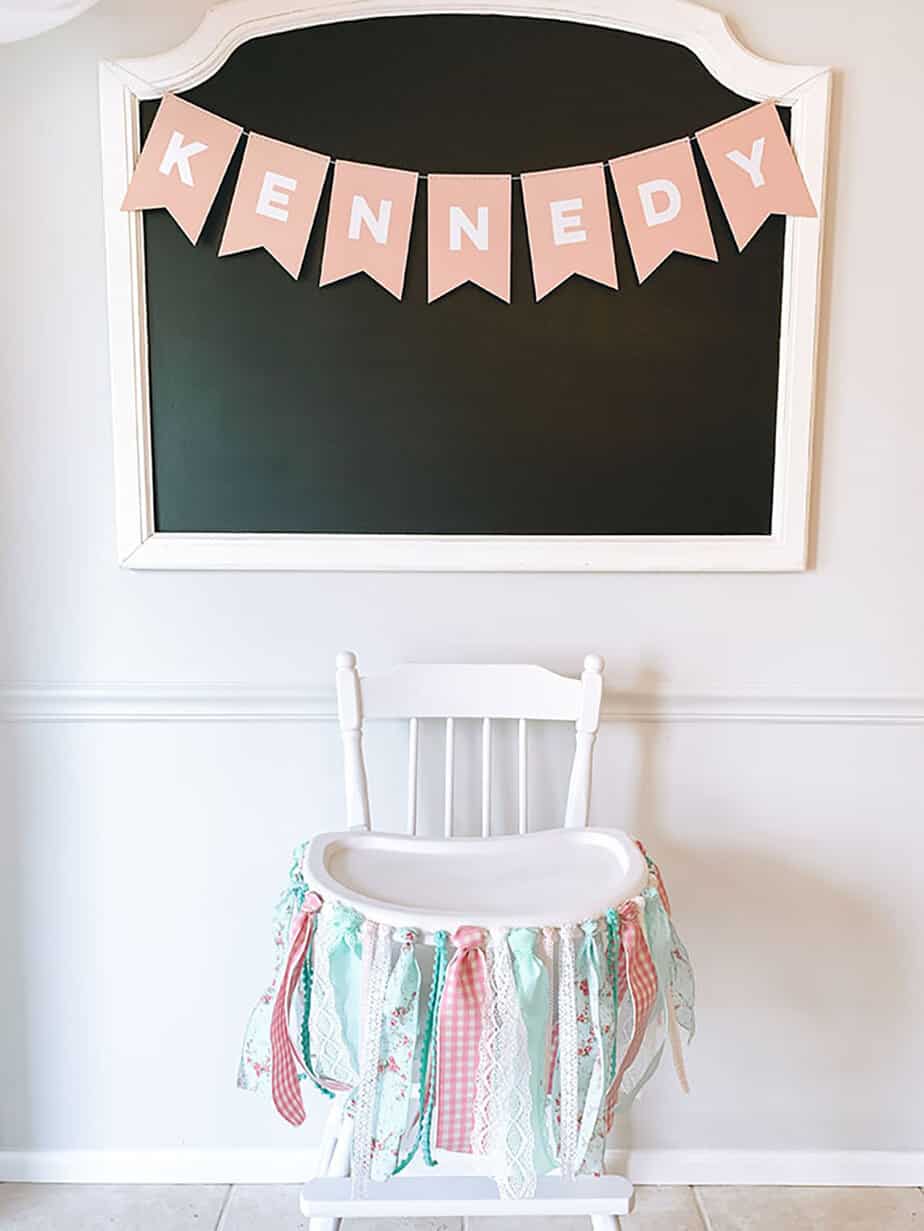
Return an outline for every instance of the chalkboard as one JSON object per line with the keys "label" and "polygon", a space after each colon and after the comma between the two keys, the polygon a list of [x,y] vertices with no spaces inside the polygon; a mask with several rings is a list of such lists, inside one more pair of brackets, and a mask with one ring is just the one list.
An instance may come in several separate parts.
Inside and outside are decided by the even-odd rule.
{"label": "chalkboard", "polygon": [[[519,184],[514,185],[511,305],[467,285],[429,306],[426,301],[426,183],[419,187],[404,299],[400,303],[362,274],[320,290],[317,284],[328,198],[322,200],[301,278],[296,283],[262,250],[218,259],[217,251],[241,154],[239,149],[198,245],[193,247],[163,210],[144,216],[155,522],[157,531],[481,535],[770,535],[785,223],[772,217],[743,253],[738,253],[701,160],[701,178],[720,260],[715,263],[675,254],[640,287],[636,282],[624,233],[611,196],[619,291],[573,278],[538,304],[534,300]],[[339,22],[258,38],[238,48],[216,75],[182,96],[255,132],[344,158],[423,171],[514,172],[599,161],[678,138],[753,104],[721,85],[689,49],[666,41],[579,23],[496,16],[438,15]],[[141,106],[142,133],[150,126],[157,102]]]}

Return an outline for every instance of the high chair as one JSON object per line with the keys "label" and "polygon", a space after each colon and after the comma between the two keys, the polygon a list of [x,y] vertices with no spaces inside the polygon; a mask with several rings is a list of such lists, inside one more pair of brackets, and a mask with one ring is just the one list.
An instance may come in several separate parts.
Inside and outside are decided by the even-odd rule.
{"label": "high chair", "polygon": [[[315,836],[309,850],[306,879],[323,896],[347,903],[374,921],[399,928],[412,920],[427,941],[436,930],[474,923],[488,927],[533,927],[591,917],[641,892],[648,880],[647,866],[636,844],[621,831],[588,829],[593,754],[600,717],[604,663],[600,655],[588,654],[579,680],[530,665],[404,665],[378,677],[360,677],[354,653],[337,656],[336,684],[346,787],[347,830]],[[312,1231],[337,1231],[342,1217],[408,1217],[589,1215],[595,1231],[615,1231],[618,1216],[633,1209],[633,1187],[623,1176],[583,1177],[568,1181],[556,1175],[539,1176],[535,1196],[525,1200],[501,1199],[492,1179],[480,1174],[450,1174],[454,1155],[442,1155],[440,1165],[426,1174],[403,1174],[354,1196],[349,1178],[351,1122],[339,1097],[329,1113],[320,1145],[316,1177],[304,1184],[300,1204]],[[527,781],[527,724],[531,721],[574,723],[576,741],[562,828],[530,834]],[[363,748],[364,719],[408,720],[407,805],[406,834],[373,832]],[[481,837],[455,837],[456,724],[468,721],[481,723]],[[443,720],[443,838],[418,837],[420,722]],[[492,764],[497,723],[516,724],[516,833],[502,833],[492,810]]]}

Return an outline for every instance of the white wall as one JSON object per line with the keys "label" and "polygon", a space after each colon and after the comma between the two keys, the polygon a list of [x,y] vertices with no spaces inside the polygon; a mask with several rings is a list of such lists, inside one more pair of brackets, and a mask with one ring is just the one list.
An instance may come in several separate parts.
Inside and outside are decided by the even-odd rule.
{"label": "white wall", "polygon": [[[815,568],[797,576],[367,576],[132,574],[115,566],[96,78],[97,59],[159,51],[191,32],[206,5],[105,0],[92,12],[36,41],[0,48],[0,271],[0,520],[3,548],[1,676],[8,721],[0,730],[3,829],[0,877],[0,1149],[7,1174],[103,1174],[100,1150],[131,1151],[118,1174],[242,1176],[256,1156],[236,1168],[227,1150],[291,1149],[316,1138],[315,1124],[298,1136],[232,1086],[240,1027],[265,975],[268,910],[296,839],[340,822],[336,738],[329,720],[273,721],[273,687],[300,685],[323,716],[335,650],[352,645],[370,670],[400,659],[532,660],[575,671],[587,648],[608,656],[611,687],[658,694],[663,721],[608,724],[599,749],[595,818],[626,823],[647,841],[664,866],[700,975],[700,1031],[690,1059],[695,1095],[682,1100],[665,1071],[623,1136],[661,1179],[781,1174],[768,1151],[791,1151],[789,1175],[820,1180],[862,1150],[869,1175],[911,1176],[924,1136],[919,1028],[924,961],[924,910],[915,872],[924,853],[924,625],[920,282],[917,224],[924,12],[916,0],[728,0],[739,34],[761,55],[837,65],[817,443]],[[903,174],[899,211],[887,216],[882,186]],[[397,736],[384,731],[380,784]],[[190,709],[189,683],[203,720],[175,721]]]}

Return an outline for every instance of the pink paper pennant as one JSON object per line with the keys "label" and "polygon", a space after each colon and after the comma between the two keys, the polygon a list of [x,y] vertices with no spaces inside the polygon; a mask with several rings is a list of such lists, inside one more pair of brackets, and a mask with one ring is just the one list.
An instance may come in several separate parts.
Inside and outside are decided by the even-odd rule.
{"label": "pink paper pennant", "polygon": [[241,134],[242,128],[173,95],[165,95],[160,105],[140,155],[121,208],[125,211],[165,207],[192,243],[196,243]]}
{"label": "pink paper pennant", "polygon": [[511,181],[510,175],[429,175],[428,180],[428,302],[432,302],[466,282],[471,282],[509,304],[510,296]]}
{"label": "pink paper pennant", "polygon": [[575,273],[614,289],[618,286],[603,164],[592,164],[571,168],[523,174],[521,180],[526,217],[536,300],[540,300]]}
{"label": "pink paper pennant", "polygon": [[816,218],[817,212],[774,103],[764,102],[698,132],[696,137],[739,250],[743,249],[772,213]]}
{"label": "pink paper pennant", "polygon": [[609,164],[639,281],[643,282],[666,258],[676,251],[716,261],[717,255],[689,139],[685,138],[667,144],[611,160]]}
{"label": "pink paper pennant", "polygon": [[330,160],[327,156],[251,133],[247,139],[244,155],[219,252],[222,256],[264,247],[293,278],[298,278]]}
{"label": "pink paper pennant", "polygon": [[400,300],[403,292],[411,227],[418,177],[416,172],[400,170],[337,160],[335,167],[319,285],[323,286],[360,272],[365,273]]}

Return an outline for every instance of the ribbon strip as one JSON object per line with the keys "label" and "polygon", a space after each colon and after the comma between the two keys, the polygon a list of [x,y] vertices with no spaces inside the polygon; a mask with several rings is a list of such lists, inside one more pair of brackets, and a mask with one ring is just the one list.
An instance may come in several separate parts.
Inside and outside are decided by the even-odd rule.
{"label": "ribbon strip", "polygon": [[306,1068],[292,1041],[289,1031],[289,1017],[293,995],[299,980],[313,932],[316,917],[323,901],[317,893],[309,891],[302,904],[285,969],[272,1014],[270,1034],[272,1062],[272,1097],[277,1110],[291,1125],[300,1125],[306,1120],[297,1067]]}
{"label": "ribbon strip", "polygon": [[[599,1114],[607,1081],[606,1061],[601,1014],[601,974],[598,948],[596,938],[597,920],[589,920],[582,924],[583,938],[577,960],[577,1023],[579,1031],[578,1074],[579,1127],[574,1169],[578,1174],[583,1170],[596,1172],[602,1169],[602,1144],[596,1131]],[[595,1148],[592,1154],[600,1153],[600,1158],[587,1156],[593,1141]]]}
{"label": "ribbon strip", "polygon": [[536,1180],[530,1080],[530,1061],[527,1030],[520,1007],[506,928],[491,929],[488,1008],[484,1015],[482,1039],[490,1035],[490,1044],[482,1054],[490,1055],[492,1063],[486,1073],[480,1065],[473,1149],[489,1159],[491,1171],[502,1197],[514,1200],[528,1199],[535,1194]]}
{"label": "ribbon strip", "polygon": [[486,990],[486,967],[483,949],[484,935],[481,928],[464,926],[457,929],[452,938],[456,951],[448,967],[439,1015],[438,1036],[437,1109],[436,1147],[471,1154],[476,1089]]}
{"label": "ribbon strip", "polygon": [[404,929],[396,938],[401,946],[385,990],[381,1044],[378,1069],[379,1091],[373,1119],[371,1178],[375,1181],[385,1181],[396,1168],[402,1138],[407,1127],[413,1066],[418,1030],[418,1008],[421,977],[415,949],[417,934],[413,929]]}
{"label": "ribbon strip", "polygon": [[516,928],[510,931],[508,940],[513,962],[513,973],[520,1014],[526,1031],[528,1052],[532,1134],[534,1146],[534,1168],[537,1173],[545,1173],[554,1169],[555,1161],[550,1149],[546,1119],[547,1104],[546,1091],[546,1059],[549,1051],[550,979],[546,963],[535,952],[536,930],[531,928]]}
{"label": "ribbon strip", "polygon": [[390,963],[391,947],[391,928],[383,924],[372,924],[368,947],[372,952],[368,981],[365,991],[364,1015],[358,1087],[357,1086],[351,1166],[352,1188],[355,1196],[362,1196],[372,1173],[373,1133],[379,1089],[378,1083],[383,1026],[383,1010]]}
{"label": "ribbon strip", "polygon": [[559,1032],[558,1047],[560,1078],[560,1112],[559,1163],[563,1179],[574,1180],[577,1160],[578,1130],[578,1063],[577,1050],[574,930],[573,925],[560,928],[559,985]]}
{"label": "ribbon strip", "polygon": [[301,872],[302,860],[309,843],[305,842],[295,848],[289,874],[289,883],[278,900],[274,909],[272,930],[274,951],[272,980],[261,994],[248,1020],[242,1046],[237,1082],[238,1088],[254,1091],[260,1090],[271,1082],[271,1068],[270,1025],[279,982],[288,953],[293,924],[308,891]]}
{"label": "ribbon strip", "polygon": [[630,1043],[609,1086],[605,1102],[605,1112],[607,1131],[611,1127],[619,1097],[622,1080],[639,1052],[658,991],[657,975],[644,932],[637,901],[632,900],[619,906],[620,934],[621,943],[618,965],[619,999],[621,1003],[627,992],[631,995],[633,1007],[633,1031]]}

